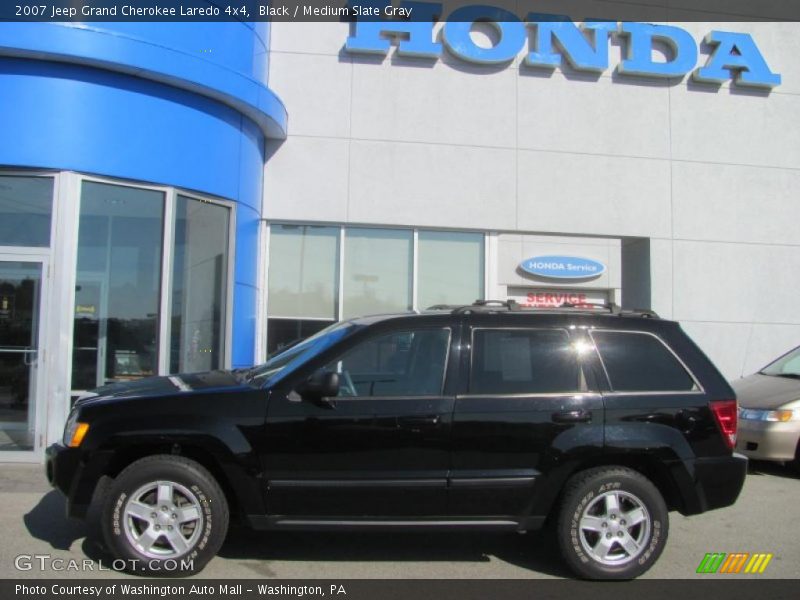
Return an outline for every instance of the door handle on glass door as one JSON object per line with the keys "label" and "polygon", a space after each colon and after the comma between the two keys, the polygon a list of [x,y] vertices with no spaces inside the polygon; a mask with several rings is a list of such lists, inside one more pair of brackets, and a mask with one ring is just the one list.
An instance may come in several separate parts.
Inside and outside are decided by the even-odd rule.
{"label": "door handle on glass door", "polygon": [[38,354],[37,350],[29,347],[25,349],[24,354],[24,365],[29,366],[35,365],[37,358]]}

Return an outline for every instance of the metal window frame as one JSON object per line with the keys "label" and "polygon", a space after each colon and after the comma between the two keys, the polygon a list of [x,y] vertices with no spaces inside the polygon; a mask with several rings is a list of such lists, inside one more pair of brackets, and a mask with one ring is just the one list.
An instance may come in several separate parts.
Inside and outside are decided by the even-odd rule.
{"label": "metal window frame", "polygon": [[267,361],[267,335],[268,329],[267,320],[269,299],[268,294],[268,280],[270,256],[269,249],[271,238],[271,231],[270,224],[262,218],[259,223],[257,274],[257,295],[255,343],[254,362],[260,364]]}
{"label": "metal window frame", "polygon": [[[227,257],[223,314],[225,318],[220,363],[230,368],[232,353],[233,308],[236,255],[237,202],[175,186],[154,184],[147,182],[75,172],[69,170],[0,168],[0,176],[11,176],[52,178],[53,186],[49,246],[0,246],[0,254],[26,262],[39,262],[42,266],[42,296],[40,304],[40,322],[41,366],[38,370],[36,430],[36,443],[33,451],[12,451],[0,454],[0,462],[41,462],[46,444],[59,440],[70,409],[70,398],[81,390],[72,390],[72,370],[74,346],[74,316],[82,185],[91,182],[163,193],[159,296],[157,367],[158,375],[169,374],[170,339],[176,206],[178,196],[228,208]],[[52,347],[60,350],[48,352]]]}
{"label": "metal window frame", "polygon": [[494,297],[500,297],[496,292],[497,269],[495,267],[498,261],[497,256],[498,233],[489,231],[484,233],[483,251],[484,255],[484,264],[483,299],[488,299]]}
{"label": "metal window frame", "polygon": [[346,254],[345,250],[346,244],[347,227],[341,224],[339,235],[338,260],[337,268],[338,282],[338,300],[336,310],[336,318],[338,323],[343,320],[344,310],[344,279]]}
{"label": "metal window frame", "polygon": [[414,244],[413,248],[414,256],[414,275],[412,283],[413,295],[414,302],[413,309],[416,313],[427,309],[428,307],[419,308],[418,303],[419,280],[418,275],[419,245],[419,234],[422,232],[443,233],[466,234],[481,235],[481,255],[479,261],[482,271],[482,276],[480,280],[481,289],[479,291],[479,297],[474,300],[486,299],[487,295],[488,283],[489,258],[487,250],[487,244],[489,233],[485,231],[476,231],[432,228],[414,228]]}
{"label": "metal window frame", "polygon": [[57,170],[47,169],[30,169],[8,168],[0,167],[0,176],[5,177],[21,177],[53,179],[53,186],[51,200],[49,243],[44,246],[5,246],[0,243],[0,252],[12,254],[19,253],[26,253],[34,255],[44,255],[51,256],[55,237],[57,233],[57,217],[56,213],[59,195],[59,186],[62,172]]}
{"label": "metal window frame", "polygon": [[[86,174],[76,173],[79,186],[77,192],[78,213],[75,224],[75,262],[73,269],[77,276],[77,250],[81,195],[83,183],[91,182],[130,188],[140,190],[164,193],[164,204],[162,213],[161,252],[159,290],[159,311],[157,327],[158,336],[157,357],[157,375],[169,375],[169,368],[172,294],[176,216],[176,204],[179,196],[224,207],[229,210],[229,217],[227,241],[228,258],[227,263],[225,305],[222,310],[225,317],[223,336],[224,347],[221,356],[221,366],[228,368],[231,363],[233,289],[235,265],[236,202],[174,186],[152,184],[124,179]],[[71,334],[69,353],[72,357],[72,334]],[[81,391],[72,389],[70,381],[70,392],[74,394]],[[72,300],[74,313],[74,293]]]}
{"label": "metal window frame", "polygon": [[[36,396],[28,401],[28,412],[33,405],[35,412],[32,419],[33,427],[33,444],[31,450],[9,450],[0,454],[0,460],[4,462],[28,462],[42,458],[46,444],[46,431],[52,399],[45,393],[49,378],[48,367],[48,352],[50,332],[47,325],[51,312],[51,298],[50,257],[44,253],[6,252],[0,249],[0,260],[17,262],[37,265],[40,269],[40,284],[37,305],[33,307],[38,313],[37,331],[35,332],[36,342],[36,361],[34,388]],[[31,417],[29,413],[27,419],[23,424],[27,428]]]}
{"label": "metal window frame", "polygon": [[280,315],[269,315],[267,320],[284,320],[307,321],[328,322],[335,323],[340,321],[335,317],[331,318],[321,317],[303,317]]}
{"label": "metal window frame", "polygon": [[412,235],[412,258],[411,281],[411,310],[415,312],[419,312],[418,299],[418,291],[419,287],[418,283],[419,267],[419,229],[414,227]]}
{"label": "metal window frame", "polygon": [[[52,179],[49,243],[45,246],[0,246],[0,254],[6,260],[41,264],[41,285],[39,303],[38,343],[39,347],[36,374],[36,396],[33,400],[36,405],[36,414],[34,418],[34,442],[32,450],[13,450],[0,453],[0,461],[11,463],[42,462],[45,447],[54,439],[51,434],[53,428],[51,421],[59,412],[59,402],[53,391],[58,382],[60,353],[47,350],[60,347],[57,326],[60,305],[52,299],[58,297],[58,276],[62,270],[54,268],[55,249],[60,236],[61,224],[65,210],[62,203],[68,179],[63,172],[51,169],[35,169],[1,168],[0,175],[12,177],[38,177]],[[59,422],[59,437],[63,422]]]}
{"label": "metal window frame", "polygon": [[171,310],[173,297],[174,238],[176,225],[176,207],[179,196],[192,200],[228,208],[227,256],[224,303],[222,310],[224,317],[220,366],[222,368],[230,368],[232,359],[233,297],[233,291],[235,279],[236,203],[232,201],[214,197],[175,187],[170,187],[172,197],[169,208],[171,223],[168,223],[165,214],[165,228],[168,228],[170,238],[168,244],[165,230],[163,250],[167,256],[163,257],[162,268],[162,282],[164,273],[168,269],[166,293],[162,293],[162,302],[166,302],[166,309],[162,314],[170,317],[162,319],[168,322],[163,326],[165,344],[164,348],[165,364],[161,375],[169,374],[169,357],[170,353],[169,342],[171,335]]}
{"label": "metal window frame", "polygon": [[[322,321],[336,323],[342,321],[343,289],[344,234],[345,226],[338,224],[284,221],[261,219],[259,233],[259,249],[258,272],[257,278],[259,291],[259,298],[257,306],[256,327],[256,344],[255,363],[259,364],[267,361],[269,328],[268,321],[272,319],[293,320]],[[324,317],[303,317],[280,315],[273,315],[269,313],[269,279],[271,256],[269,249],[272,235],[271,229],[273,225],[288,225],[300,227],[328,227],[337,229],[336,267],[337,271],[336,281],[334,313],[332,318]]]}
{"label": "metal window frame", "polygon": [[[490,285],[492,269],[491,264],[492,256],[488,249],[489,239],[492,233],[484,230],[469,230],[427,227],[412,227],[396,225],[364,224],[356,223],[297,221],[281,219],[262,219],[258,282],[261,296],[258,304],[257,327],[257,345],[256,362],[265,361],[269,333],[268,320],[273,319],[296,320],[313,320],[339,322],[343,320],[344,310],[344,278],[346,255],[345,249],[348,228],[402,231],[412,231],[411,273],[411,311],[420,312],[418,299],[419,285],[419,232],[466,233],[482,235],[482,261],[483,275],[481,279],[481,296],[485,298]],[[337,301],[334,312],[335,316],[333,320],[327,318],[274,315],[269,314],[269,271],[270,259],[269,246],[272,225],[290,225],[300,227],[312,226],[317,227],[335,227],[339,228],[337,255]]]}

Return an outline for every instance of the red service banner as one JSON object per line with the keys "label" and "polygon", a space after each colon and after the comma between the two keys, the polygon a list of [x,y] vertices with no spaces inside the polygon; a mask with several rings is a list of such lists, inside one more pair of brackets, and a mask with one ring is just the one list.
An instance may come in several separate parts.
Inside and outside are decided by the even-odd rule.
{"label": "red service banner", "polygon": [[508,291],[508,298],[514,300],[521,306],[531,308],[556,308],[566,305],[584,308],[589,308],[603,305],[608,299],[608,292],[604,290],[547,289],[539,289],[516,287],[510,287]]}
{"label": "red service banner", "polygon": [[584,293],[574,293],[568,292],[562,293],[540,292],[529,292],[526,297],[526,301],[523,305],[527,307],[535,307],[539,308],[554,307],[558,307],[567,304],[579,306],[587,306],[591,304]]}

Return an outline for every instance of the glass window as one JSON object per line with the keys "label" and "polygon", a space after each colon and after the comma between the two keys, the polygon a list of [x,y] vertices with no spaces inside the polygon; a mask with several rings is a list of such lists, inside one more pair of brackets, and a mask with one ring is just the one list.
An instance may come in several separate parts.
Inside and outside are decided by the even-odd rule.
{"label": "glass window", "polygon": [[196,372],[221,368],[224,354],[225,324],[225,312],[228,272],[229,223],[230,209],[224,206],[178,195],[176,202],[173,264],[170,362],[170,372]]}
{"label": "glass window", "polygon": [[470,304],[477,299],[483,299],[484,272],[483,234],[427,231],[420,231],[418,235],[418,257],[417,261],[418,277],[418,307],[422,310],[438,304]]}
{"label": "glass window", "polygon": [[42,270],[40,263],[8,261],[0,261],[0,451],[31,450],[35,444],[36,418],[41,406],[37,397],[37,359],[38,355]]}
{"label": "glass window", "polygon": [[781,357],[763,369],[760,373],[764,375],[780,376],[792,378],[800,377],[800,348],[797,348]]}
{"label": "glass window", "polygon": [[312,359],[346,337],[360,330],[364,326],[348,321],[332,324],[297,344],[286,347],[269,358],[267,362],[248,371],[251,383],[260,384],[273,378],[278,379],[293,372],[296,367]]}
{"label": "glass window", "polygon": [[268,319],[268,333],[267,346],[268,358],[275,354],[295,345],[304,339],[315,334],[332,324],[332,321],[320,320],[286,319]]}
{"label": "glass window", "polygon": [[352,228],[347,230],[345,240],[344,291],[344,319],[364,315],[409,311],[412,307],[412,257],[413,235],[411,230],[389,230]]}
{"label": "glass window", "polygon": [[577,351],[571,346],[566,330],[503,330],[475,329],[473,336],[473,355],[470,382],[470,392],[474,394],[501,395],[506,394],[571,393],[585,389]]}
{"label": "glass window", "polygon": [[269,288],[268,307],[270,316],[336,319],[338,299],[338,259],[339,227],[327,227],[286,225],[272,225],[270,232],[269,263]]}
{"label": "glass window", "polygon": [[340,376],[340,397],[401,396],[439,396],[442,392],[450,335],[449,328],[395,332],[370,339],[360,344],[327,366],[326,370],[338,372]]}
{"label": "glass window", "polygon": [[82,186],[79,223],[72,389],[90,389],[108,382],[130,379],[151,375],[157,372],[158,321],[161,268],[164,196],[162,192],[86,181]]}
{"label": "glass window", "polygon": [[43,177],[0,176],[0,246],[26,246],[45,247],[50,245],[50,237],[53,189],[53,178]]}
{"label": "glass window", "polygon": [[694,381],[677,359],[659,339],[649,334],[632,332],[593,331],[591,334],[609,377],[612,391],[690,391],[696,389]]}

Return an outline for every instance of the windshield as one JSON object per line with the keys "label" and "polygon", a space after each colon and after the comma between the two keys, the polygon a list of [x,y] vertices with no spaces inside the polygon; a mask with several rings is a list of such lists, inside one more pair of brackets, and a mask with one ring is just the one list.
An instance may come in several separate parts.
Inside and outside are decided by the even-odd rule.
{"label": "windshield", "polygon": [[800,346],[775,361],[760,371],[760,373],[766,375],[783,377],[800,378]]}
{"label": "windshield", "polygon": [[350,321],[346,321],[333,324],[301,342],[288,348],[272,357],[264,364],[254,367],[248,371],[246,377],[249,382],[260,386],[274,379],[282,372],[290,372],[297,366],[304,363],[322,352],[340,340],[357,330],[361,327]]}

